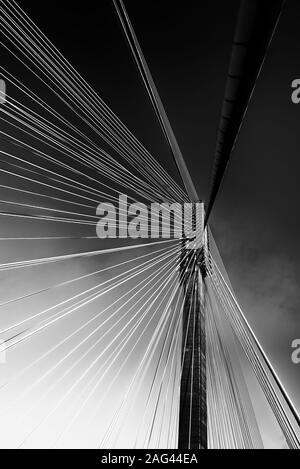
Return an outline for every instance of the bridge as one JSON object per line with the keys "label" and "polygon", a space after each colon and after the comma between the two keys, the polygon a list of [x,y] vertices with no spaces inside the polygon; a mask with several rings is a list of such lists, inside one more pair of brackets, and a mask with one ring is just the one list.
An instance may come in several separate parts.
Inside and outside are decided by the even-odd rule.
{"label": "bridge", "polygon": [[[223,180],[267,53],[279,22],[284,2],[280,0],[241,0],[233,42],[215,150],[210,194],[206,201],[201,201],[175,134],[123,0],[112,0],[114,11],[176,168],[180,183],[170,175],[158,158],[151,154],[31,19],[15,0],[0,0],[3,59],[0,76],[5,82],[5,96],[1,100],[1,190],[2,246],[0,267],[2,284],[0,333],[3,375],[0,385],[2,430],[0,447],[48,447],[226,449],[263,448],[266,422],[270,432],[279,435],[286,448],[300,449],[300,417],[282,382],[240,306],[217,247],[209,223],[217,198],[221,196]],[[172,225],[183,226],[183,211],[187,220],[190,238],[183,228],[179,236],[162,237],[166,220],[154,238],[141,233],[141,226],[148,228],[148,206],[165,203]],[[117,235],[105,241],[96,236],[100,202],[106,204],[105,224],[113,226],[117,219]],[[23,71],[25,78],[31,77],[35,86],[27,86],[15,67]],[[138,239],[127,238],[127,220],[134,222],[130,227]],[[127,194],[131,213],[119,201],[123,194]],[[118,219],[114,218],[113,209],[119,203]]]}

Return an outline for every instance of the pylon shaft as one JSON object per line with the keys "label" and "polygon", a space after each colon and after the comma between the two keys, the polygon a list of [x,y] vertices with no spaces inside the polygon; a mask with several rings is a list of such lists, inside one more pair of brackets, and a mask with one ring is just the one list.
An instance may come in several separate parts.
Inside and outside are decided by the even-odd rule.
{"label": "pylon shaft", "polygon": [[183,314],[182,343],[182,371],[180,397],[179,436],[178,445],[179,449],[203,449],[207,448],[207,410],[206,387],[206,352],[205,329],[205,311],[203,305],[203,287],[201,273],[197,266],[189,277],[190,279],[185,287],[186,289],[186,297]]}

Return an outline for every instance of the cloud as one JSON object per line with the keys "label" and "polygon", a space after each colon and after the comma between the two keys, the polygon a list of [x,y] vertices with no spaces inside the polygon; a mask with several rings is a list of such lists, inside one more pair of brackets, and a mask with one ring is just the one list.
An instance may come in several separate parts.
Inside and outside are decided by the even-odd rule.
{"label": "cloud", "polygon": [[285,250],[284,245],[273,244],[268,235],[261,229],[261,225],[250,220],[245,222],[237,229],[237,221],[232,219],[227,222],[219,224],[216,231],[216,237],[220,251],[234,288],[241,302],[250,307],[249,314],[256,311],[272,320],[279,317],[297,324],[300,332],[300,318],[299,314],[300,306],[300,274],[297,256],[293,257]]}

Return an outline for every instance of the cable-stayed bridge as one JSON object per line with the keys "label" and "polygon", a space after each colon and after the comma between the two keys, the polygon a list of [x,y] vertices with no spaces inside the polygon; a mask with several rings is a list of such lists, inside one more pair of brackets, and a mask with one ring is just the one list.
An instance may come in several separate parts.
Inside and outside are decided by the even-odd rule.
{"label": "cable-stayed bridge", "polygon": [[[0,385],[2,430],[0,445],[16,447],[173,448],[263,448],[266,429],[290,448],[300,448],[300,422],[298,413],[239,305],[209,227],[209,219],[268,49],[280,18],[283,1],[241,0],[218,133],[210,196],[204,204],[200,201],[189,171],[135,32],[122,0],[111,1],[182,182],[176,182],[157,158],[150,153],[14,0],[1,0],[1,76],[7,88],[1,91],[1,243],[1,365],[3,372]],[[148,208],[150,204],[172,203],[172,225],[182,226],[182,207],[187,203],[187,224],[193,236],[163,237],[161,232],[149,238],[145,234],[138,239],[126,238],[128,219],[127,207],[120,204],[120,194],[126,194],[132,209],[138,210],[139,227],[148,228]],[[118,230],[114,239],[100,240],[95,233],[100,216],[95,210],[101,202],[108,204],[107,223]],[[118,219],[108,209],[119,205]],[[170,228],[163,219],[161,230]]]}

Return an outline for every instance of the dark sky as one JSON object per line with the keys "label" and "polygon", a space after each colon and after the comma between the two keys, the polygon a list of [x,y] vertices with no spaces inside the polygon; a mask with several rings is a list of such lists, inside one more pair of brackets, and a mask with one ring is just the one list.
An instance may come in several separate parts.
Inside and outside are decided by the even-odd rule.
{"label": "dark sky", "polygon": [[[284,10],[258,82],[234,153],[211,218],[211,227],[238,297],[249,320],[300,409],[300,367],[291,363],[291,341],[300,337],[299,249],[300,227],[298,213],[299,189],[300,149],[299,135],[300,107],[291,103],[291,81],[300,77],[300,4],[298,0],[287,0]],[[197,0],[178,1],[128,0],[125,3],[196,186],[200,197],[207,201],[217,131],[238,6],[238,0],[201,2]],[[177,178],[176,172],[129,52],[110,0],[74,2],[64,0],[47,2],[27,0],[18,2],[109,105],[161,163]]]}

